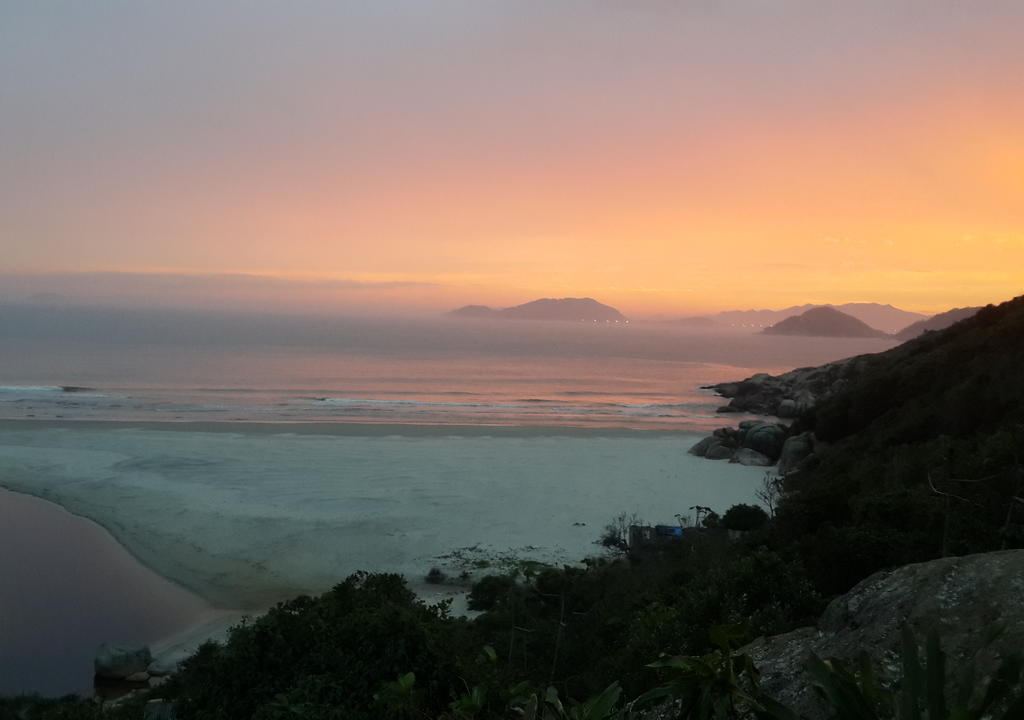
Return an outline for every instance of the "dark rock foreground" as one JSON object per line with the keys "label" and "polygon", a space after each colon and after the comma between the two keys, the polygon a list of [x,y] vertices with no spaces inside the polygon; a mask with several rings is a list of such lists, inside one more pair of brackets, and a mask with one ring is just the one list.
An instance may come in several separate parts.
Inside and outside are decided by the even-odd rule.
{"label": "dark rock foreground", "polygon": [[965,682],[974,687],[982,686],[998,667],[1003,658],[1024,648],[1024,549],[997,552],[942,559],[910,565],[872,575],[829,604],[815,628],[803,628],[777,636],[760,639],[745,648],[762,674],[762,689],[773,698],[810,720],[826,720],[829,716],[810,684],[803,666],[812,653],[824,659],[831,657],[854,662],[862,651],[867,651],[885,683],[898,680],[902,628],[907,624],[922,643],[929,630],[936,629],[947,658],[947,698]]}

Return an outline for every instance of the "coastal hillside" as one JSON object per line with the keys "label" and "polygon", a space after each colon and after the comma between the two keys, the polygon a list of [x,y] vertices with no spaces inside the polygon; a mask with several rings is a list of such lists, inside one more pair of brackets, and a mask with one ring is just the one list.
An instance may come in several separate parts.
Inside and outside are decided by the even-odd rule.
{"label": "coastal hillside", "polygon": [[1024,490],[1024,373],[1024,295],[998,306],[989,306],[946,330],[930,333],[880,354],[861,356],[845,363],[841,380],[795,423],[790,433],[808,432],[827,448],[808,469],[785,479],[786,495],[779,509],[779,529],[801,546],[821,589],[838,593],[868,573],[886,567],[948,555],[1024,546],[1024,506],[1017,500]]}
{"label": "coastal hillside", "polygon": [[449,317],[484,319],[494,318],[499,319],[518,319],[586,322],[628,322],[627,318],[615,308],[590,298],[543,298],[516,306],[502,309],[494,309],[481,305],[468,305],[449,312]]}
{"label": "coastal hillside", "polygon": [[968,307],[964,308],[956,308],[913,323],[896,334],[897,338],[901,340],[909,340],[929,331],[935,331],[944,329],[977,313],[980,307]]}
{"label": "coastal hillside", "polygon": [[886,334],[867,325],[863,321],[830,307],[818,307],[781,321],[764,330],[764,334],[783,335],[794,335],[828,337],[886,337]]}

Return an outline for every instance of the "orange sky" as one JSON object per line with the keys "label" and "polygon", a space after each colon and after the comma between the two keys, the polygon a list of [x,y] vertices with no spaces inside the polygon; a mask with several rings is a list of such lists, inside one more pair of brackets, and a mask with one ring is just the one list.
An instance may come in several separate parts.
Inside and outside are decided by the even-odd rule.
{"label": "orange sky", "polygon": [[[0,10],[0,84],[14,109],[0,131],[0,234],[4,276],[89,272],[164,273],[148,290],[158,302],[169,276],[242,273],[295,281],[296,294],[316,309],[433,309],[474,302],[508,306],[540,296],[593,296],[634,315],[873,300],[925,312],[1005,300],[1024,291],[1024,6],[1011,2],[779,3],[642,2],[627,10],[613,3],[439,3],[429,11],[409,1],[356,10],[318,3],[254,4],[247,13],[186,3],[166,8],[129,8],[111,2],[58,14],[30,7]],[[243,299],[250,285],[235,283],[230,292]]]}

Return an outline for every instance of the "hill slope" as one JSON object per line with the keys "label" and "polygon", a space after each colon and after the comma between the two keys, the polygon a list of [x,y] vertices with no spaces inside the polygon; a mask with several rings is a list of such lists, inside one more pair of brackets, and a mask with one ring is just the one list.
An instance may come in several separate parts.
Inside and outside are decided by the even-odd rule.
{"label": "hill slope", "polygon": [[846,376],[837,390],[801,417],[793,431],[809,431],[830,447],[808,470],[786,478],[787,495],[779,509],[780,527],[792,541],[815,549],[804,554],[822,588],[839,592],[868,573],[886,567],[948,555],[1024,546],[1024,505],[1014,499],[1024,495],[1024,337],[1024,296],[998,306],[982,308],[976,315],[939,332],[930,333],[885,352],[862,356],[848,362],[857,371]]}
{"label": "hill slope", "polygon": [[944,329],[977,313],[982,308],[978,307],[967,307],[965,308],[956,308],[913,323],[896,334],[897,338],[901,340],[909,340],[928,331],[935,331]]}
{"label": "hill slope", "polygon": [[886,334],[869,326],[860,320],[830,307],[817,307],[799,315],[788,318],[764,330],[765,334],[837,337],[885,337]]}

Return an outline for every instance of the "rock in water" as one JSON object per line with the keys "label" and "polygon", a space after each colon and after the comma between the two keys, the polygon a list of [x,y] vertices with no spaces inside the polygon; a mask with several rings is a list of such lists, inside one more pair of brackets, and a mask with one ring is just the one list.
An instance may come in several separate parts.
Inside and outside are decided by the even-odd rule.
{"label": "rock in water", "polygon": [[936,630],[947,659],[947,697],[966,680],[960,673],[973,672],[975,678],[991,677],[1003,658],[1024,648],[1024,603],[1020,602],[1024,579],[1024,550],[1009,550],[913,564],[874,574],[828,605],[816,628],[806,628],[756,641],[745,648],[762,674],[761,688],[770,696],[810,720],[823,720],[831,716],[811,687],[803,666],[810,654],[853,661],[863,652],[867,652],[879,669],[882,683],[891,683],[898,679],[901,636],[904,625],[909,625],[921,643],[930,630]]}
{"label": "rock in water", "polygon": [[146,646],[127,646],[102,644],[97,651],[94,663],[95,675],[102,678],[123,680],[137,673],[145,673],[152,660],[150,649]]}

